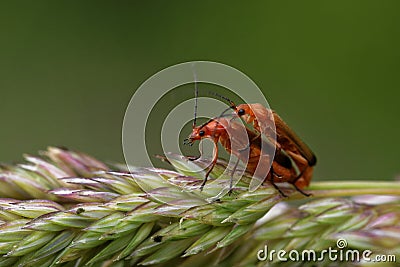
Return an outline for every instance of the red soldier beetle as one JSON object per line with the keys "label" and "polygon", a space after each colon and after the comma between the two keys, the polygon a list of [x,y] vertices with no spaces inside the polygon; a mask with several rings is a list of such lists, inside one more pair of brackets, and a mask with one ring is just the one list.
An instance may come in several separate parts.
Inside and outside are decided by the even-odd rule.
{"label": "red soldier beetle", "polygon": [[[309,195],[300,190],[296,183],[298,180],[295,170],[292,165],[292,162],[288,155],[285,154],[284,150],[276,151],[275,156],[271,153],[274,149],[273,145],[263,140],[260,135],[250,130],[241,123],[234,121],[230,118],[222,117],[218,117],[212,119],[200,126],[193,128],[192,132],[189,137],[185,140],[185,144],[191,144],[195,141],[207,138],[211,139],[214,143],[214,150],[212,162],[205,176],[205,178],[201,186],[201,190],[206,183],[208,177],[216,163],[218,156],[218,141],[227,151],[227,152],[236,156],[240,160],[246,164],[246,171],[254,176],[262,179],[262,181],[267,180],[277,189],[282,196],[286,196],[275,183],[289,182],[301,193],[307,196]],[[239,161],[237,161],[232,171],[230,189],[232,188],[233,175]],[[247,136],[243,137],[243,130]]]}
{"label": "red soldier beetle", "polygon": [[[194,119],[192,132],[189,137],[185,140],[185,144],[192,145],[194,141],[208,138],[212,140],[214,144],[213,158],[200,189],[202,189],[207,181],[208,177],[215,165],[218,157],[218,141],[226,149],[228,153],[235,155],[238,159],[232,171],[230,185],[230,190],[232,187],[233,179],[233,175],[240,160],[246,164],[246,170],[256,178],[260,179],[261,183],[266,179],[270,181],[275,188],[279,191],[281,195],[286,196],[274,183],[291,182],[297,190],[306,196],[307,194],[300,190],[296,184],[298,179],[290,157],[282,150],[277,150],[275,155],[273,155],[275,147],[272,143],[262,140],[261,135],[249,129],[241,123],[232,120],[234,115],[221,115],[220,117],[216,117],[197,127],[196,126],[196,119]],[[195,118],[197,112],[195,107]]]}

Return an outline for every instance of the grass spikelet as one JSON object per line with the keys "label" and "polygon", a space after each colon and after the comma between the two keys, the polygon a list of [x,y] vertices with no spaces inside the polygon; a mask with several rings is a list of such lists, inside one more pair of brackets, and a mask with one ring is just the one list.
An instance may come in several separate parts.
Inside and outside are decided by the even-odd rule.
{"label": "grass spikelet", "polygon": [[[197,172],[207,164],[207,160],[190,161],[180,155],[169,154],[170,163],[176,170],[136,167],[130,173],[125,167],[111,167],[83,153],[60,148],[50,148],[39,156],[25,155],[25,163],[13,166],[2,165],[0,171],[0,260],[0,266],[190,266],[194,264],[222,266],[254,266],[266,264],[257,259],[257,252],[266,245],[273,249],[314,249],[319,252],[329,247],[336,248],[336,241],[340,238],[347,240],[347,249],[369,249],[376,253],[392,254],[400,258],[400,182],[379,182],[376,187],[371,186],[374,182],[351,181],[347,182],[314,182],[307,191],[314,195],[305,197],[294,190],[283,185],[282,189],[290,197],[284,198],[267,182],[251,193],[247,190],[252,177],[244,176],[235,186],[232,194],[225,194],[230,177],[222,174],[227,164],[220,159],[210,181],[201,192],[202,175]],[[334,264],[346,266],[347,261]],[[392,195],[385,199],[377,195]],[[325,261],[316,265],[330,264]],[[275,259],[275,264],[283,264]]]}

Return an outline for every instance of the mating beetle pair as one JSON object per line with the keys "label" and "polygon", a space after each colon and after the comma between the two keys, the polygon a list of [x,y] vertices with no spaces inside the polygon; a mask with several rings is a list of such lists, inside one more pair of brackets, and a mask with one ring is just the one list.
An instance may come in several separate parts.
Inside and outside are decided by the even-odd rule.
{"label": "mating beetle pair", "polygon": [[[296,190],[306,196],[310,195],[302,191],[304,187],[308,186],[312,177],[313,167],[316,163],[316,157],[309,147],[294,133],[275,111],[267,108],[260,104],[241,104],[236,106],[233,102],[225,97],[215,94],[219,97],[228,102],[230,107],[219,116],[211,119],[200,126],[196,126],[196,120],[197,100],[198,90],[196,85],[195,90],[195,117],[192,132],[184,143],[191,144],[197,140],[201,140],[205,138],[211,139],[214,143],[214,151],[211,165],[206,174],[201,189],[206,185],[208,176],[216,164],[218,156],[218,141],[226,149],[228,153],[235,155],[238,159],[232,171],[230,189],[232,189],[233,174],[240,160],[246,164],[246,171],[253,175],[253,179],[258,179],[261,183],[267,180],[279,191],[282,196],[286,196],[279,188],[276,184],[286,182],[292,184]],[[234,120],[234,118],[241,118],[244,122],[253,126],[254,131],[250,129],[242,123]],[[228,110],[233,110],[234,114],[226,114]]]}

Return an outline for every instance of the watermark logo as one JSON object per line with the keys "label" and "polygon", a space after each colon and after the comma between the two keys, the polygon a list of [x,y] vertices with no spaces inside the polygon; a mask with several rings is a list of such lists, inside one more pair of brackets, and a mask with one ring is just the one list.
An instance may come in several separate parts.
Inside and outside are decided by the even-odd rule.
{"label": "watermark logo", "polygon": [[340,249],[346,248],[347,246],[348,245],[346,240],[341,238],[339,238],[336,243],[337,247]]}
{"label": "watermark logo", "polygon": [[288,261],[299,262],[321,262],[325,261],[338,262],[336,261],[345,262],[396,262],[396,255],[388,254],[375,254],[370,250],[364,250],[348,249],[348,244],[346,239],[340,238],[336,242],[336,248],[330,247],[324,250],[318,251],[311,249],[297,250],[293,249],[288,251],[284,250],[279,250],[269,249],[266,244],[263,249],[260,249],[257,253],[257,259],[260,261],[265,261],[274,262],[278,261],[284,262]]}

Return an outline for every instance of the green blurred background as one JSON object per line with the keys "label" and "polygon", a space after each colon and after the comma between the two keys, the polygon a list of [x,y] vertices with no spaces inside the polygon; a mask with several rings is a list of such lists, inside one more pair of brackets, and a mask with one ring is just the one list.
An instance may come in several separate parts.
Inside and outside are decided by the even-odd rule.
{"label": "green blurred background", "polygon": [[0,5],[0,84],[1,92],[0,161],[7,162],[20,161],[22,153],[34,153],[51,145],[61,145],[84,151],[104,160],[123,161],[121,142],[121,127],[125,109],[136,88],[154,73],[170,65],[191,60],[209,60],[228,64],[244,72],[261,87],[271,105],[312,148],[319,157],[314,179],[392,179],[400,174],[399,154],[400,148],[399,104],[400,74],[400,1],[265,1],[236,3],[232,1],[202,1],[190,4],[185,1],[143,1],[139,2],[125,1],[2,1]]}

